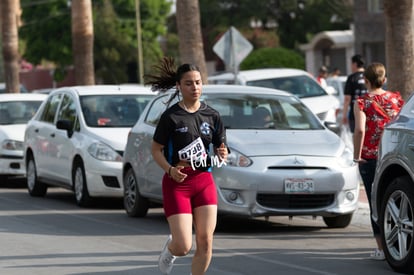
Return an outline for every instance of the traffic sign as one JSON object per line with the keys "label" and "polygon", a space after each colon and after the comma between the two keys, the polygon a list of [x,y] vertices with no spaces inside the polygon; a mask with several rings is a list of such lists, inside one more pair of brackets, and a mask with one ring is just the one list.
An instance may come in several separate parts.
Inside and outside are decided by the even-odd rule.
{"label": "traffic sign", "polygon": [[221,58],[226,65],[228,70],[232,71],[237,72],[240,64],[248,55],[252,51],[253,47],[251,43],[246,39],[243,36],[237,29],[232,26],[216,43],[213,47],[213,51]]}

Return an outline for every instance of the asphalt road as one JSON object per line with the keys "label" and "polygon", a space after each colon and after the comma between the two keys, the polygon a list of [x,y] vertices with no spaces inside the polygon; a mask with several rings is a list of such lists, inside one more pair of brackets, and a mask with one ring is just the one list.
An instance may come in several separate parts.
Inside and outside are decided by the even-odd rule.
{"label": "asphalt road", "polygon": [[[128,218],[119,200],[100,200],[91,208],[80,208],[76,206],[72,193],[61,189],[51,189],[45,198],[32,198],[23,187],[8,186],[0,187],[0,274],[13,275],[42,274],[67,275],[100,274],[133,274],[148,275],[159,274],[157,267],[157,259],[169,230],[161,209],[151,209],[148,216],[144,219]],[[320,218],[296,217],[291,220],[287,217],[273,217],[268,221],[261,219],[252,219],[220,218],[215,235],[213,260],[207,274],[221,275],[284,274],[304,275],[309,274],[355,274],[374,275],[394,274],[385,261],[374,261],[367,258],[375,244],[370,231],[367,205],[362,195],[360,208],[355,214],[351,225],[343,229],[328,229]],[[176,261],[172,275],[190,274],[190,269],[192,253]]]}

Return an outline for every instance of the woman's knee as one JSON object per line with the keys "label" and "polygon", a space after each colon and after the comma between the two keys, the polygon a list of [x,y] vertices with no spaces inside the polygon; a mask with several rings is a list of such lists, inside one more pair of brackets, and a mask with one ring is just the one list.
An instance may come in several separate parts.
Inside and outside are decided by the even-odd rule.
{"label": "woman's knee", "polygon": [[212,234],[198,234],[197,233],[196,238],[197,249],[203,251],[207,252],[211,250],[212,250],[213,236]]}
{"label": "woman's knee", "polygon": [[192,242],[190,241],[183,241],[179,242],[173,243],[171,245],[171,251],[174,256],[186,256],[191,250],[192,246]]}

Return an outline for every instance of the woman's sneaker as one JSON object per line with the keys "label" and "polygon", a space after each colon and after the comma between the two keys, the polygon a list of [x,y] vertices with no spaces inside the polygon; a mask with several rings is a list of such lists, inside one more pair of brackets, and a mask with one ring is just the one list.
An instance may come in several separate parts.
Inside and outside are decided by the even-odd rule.
{"label": "woman's sneaker", "polygon": [[385,256],[383,251],[379,249],[376,249],[371,253],[370,258],[374,260],[385,260]]}
{"label": "woman's sneaker", "polygon": [[167,275],[170,274],[171,271],[173,267],[173,264],[176,258],[174,255],[172,255],[168,248],[168,245],[171,241],[173,236],[169,235],[162,251],[159,257],[159,264],[158,262],[159,269],[162,273]]}

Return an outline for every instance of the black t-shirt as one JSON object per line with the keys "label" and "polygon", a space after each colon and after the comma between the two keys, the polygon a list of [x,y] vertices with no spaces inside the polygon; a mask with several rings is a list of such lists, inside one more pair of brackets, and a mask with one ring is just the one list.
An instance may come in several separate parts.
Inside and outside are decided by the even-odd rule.
{"label": "black t-shirt", "polygon": [[202,101],[199,110],[193,113],[190,113],[181,108],[177,103],[166,110],[161,116],[153,137],[154,141],[164,146],[164,154],[168,162],[172,165],[177,164],[180,160],[189,161],[191,156],[194,157],[198,154],[208,153],[209,145],[212,144],[218,148],[222,143],[226,143],[226,139],[225,130],[222,121],[218,112],[203,102]]}
{"label": "black t-shirt", "polygon": [[345,95],[349,95],[351,96],[351,100],[349,108],[349,112],[348,116],[350,120],[355,120],[354,115],[353,109],[355,100],[359,97],[367,93],[367,89],[365,85],[364,77],[364,73],[358,71],[348,76],[345,86],[344,93]]}

